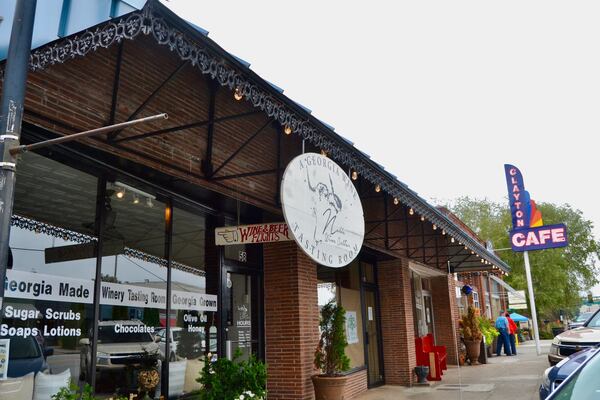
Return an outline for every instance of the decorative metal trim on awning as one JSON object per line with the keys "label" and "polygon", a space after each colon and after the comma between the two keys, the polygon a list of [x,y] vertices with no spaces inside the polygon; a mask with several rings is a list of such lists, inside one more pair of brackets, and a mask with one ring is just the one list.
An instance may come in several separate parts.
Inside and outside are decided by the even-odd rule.
{"label": "decorative metal trim on awning", "polygon": [[383,190],[420,214],[468,247],[480,257],[506,272],[510,271],[509,266],[462,230],[435,208],[346,140],[253,72],[244,64],[221,48],[208,37],[190,29],[180,29],[177,25],[189,25],[156,0],[148,0],[143,9],[97,25],[79,34],[55,41],[32,52],[29,65],[32,71],[43,70],[52,65],[85,55],[100,48],[107,48],[126,39],[133,40],[141,33],[154,38],[158,44],[166,46],[180,57],[223,86],[240,93],[257,108],[284,126],[290,127],[292,131],[322,150],[338,162],[356,171],[365,179]]}

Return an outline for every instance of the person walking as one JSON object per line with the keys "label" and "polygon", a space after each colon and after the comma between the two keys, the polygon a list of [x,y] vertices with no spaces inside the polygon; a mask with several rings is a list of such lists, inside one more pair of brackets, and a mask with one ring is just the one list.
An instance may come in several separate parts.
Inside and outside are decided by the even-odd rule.
{"label": "person walking", "polygon": [[517,353],[516,346],[516,342],[517,326],[515,322],[510,317],[510,316],[509,312],[505,312],[505,316],[508,322],[508,328],[509,340],[511,351],[511,355],[516,355]]}
{"label": "person walking", "polygon": [[495,322],[495,326],[500,334],[497,339],[497,345],[496,352],[497,356],[501,355],[502,346],[504,346],[505,355],[509,356],[512,354],[510,348],[508,332],[509,332],[509,323],[505,315],[504,311],[501,311]]}

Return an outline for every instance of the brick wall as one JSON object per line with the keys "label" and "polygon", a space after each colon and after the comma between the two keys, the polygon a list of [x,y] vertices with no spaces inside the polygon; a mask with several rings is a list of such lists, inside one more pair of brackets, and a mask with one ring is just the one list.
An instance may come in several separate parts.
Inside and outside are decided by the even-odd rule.
{"label": "brick wall", "polygon": [[458,328],[458,320],[459,316],[458,308],[455,296],[455,283],[453,275],[449,274],[431,279],[432,291],[432,298],[436,339],[436,344],[446,346],[447,350],[447,364],[456,364],[457,356],[457,349],[459,337]]}
{"label": "brick wall", "polygon": [[349,400],[355,397],[364,392],[368,390],[368,380],[367,371],[368,370],[364,369],[348,375],[348,380],[347,380],[344,392],[344,400]]}
{"label": "brick wall", "polygon": [[318,324],[319,320],[317,300],[317,270],[315,265],[294,242],[264,244],[265,322],[265,350],[268,367],[268,376],[267,380],[269,399],[296,400],[313,399],[314,395],[311,378],[314,373],[313,358],[318,341]]}
{"label": "brick wall", "polygon": [[379,283],[381,323],[384,359],[384,368],[386,384],[399,385],[411,385],[415,380],[413,369],[416,365],[416,358],[414,336],[414,329],[411,286],[408,264],[400,259],[379,262],[378,266],[379,272]]}

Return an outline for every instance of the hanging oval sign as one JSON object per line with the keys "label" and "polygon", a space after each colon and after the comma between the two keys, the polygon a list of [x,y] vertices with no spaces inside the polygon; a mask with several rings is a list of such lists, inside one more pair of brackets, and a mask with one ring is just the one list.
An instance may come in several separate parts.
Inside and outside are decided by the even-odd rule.
{"label": "hanging oval sign", "polygon": [[284,216],[293,237],[306,254],[319,264],[330,267],[344,267],[355,259],[361,249],[365,232],[363,211],[360,198],[349,176],[332,160],[322,155],[314,153],[306,153],[296,157],[288,164],[282,178],[281,187],[281,200]]}

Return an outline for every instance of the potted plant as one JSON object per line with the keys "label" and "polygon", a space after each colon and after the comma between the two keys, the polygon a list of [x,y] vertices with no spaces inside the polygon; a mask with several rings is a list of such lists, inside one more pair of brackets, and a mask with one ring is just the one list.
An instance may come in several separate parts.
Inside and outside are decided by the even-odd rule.
{"label": "potted plant", "polygon": [[479,319],[475,308],[468,306],[467,314],[463,315],[461,319],[462,333],[466,348],[467,354],[471,364],[478,364],[478,357],[479,359],[481,341],[483,336],[479,324]]}
{"label": "potted plant", "polygon": [[314,363],[316,368],[320,370],[322,374],[313,376],[312,379],[315,390],[316,400],[342,400],[347,377],[341,374],[345,371],[349,369],[350,360],[345,353],[347,342],[345,328],[345,311],[343,307],[337,305],[332,301],[321,308],[321,316],[319,325],[321,334],[319,343],[316,349]]}
{"label": "potted plant", "polygon": [[485,345],[488,357],[492,357],[492,352],[494,340],[499,334],[498,330],[494,326],[494,322],[484,317],[480,317],[479,321],[479,325],[482,335],[485,339]]}

